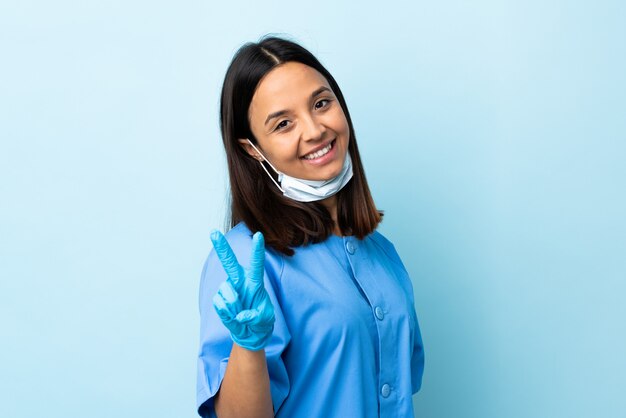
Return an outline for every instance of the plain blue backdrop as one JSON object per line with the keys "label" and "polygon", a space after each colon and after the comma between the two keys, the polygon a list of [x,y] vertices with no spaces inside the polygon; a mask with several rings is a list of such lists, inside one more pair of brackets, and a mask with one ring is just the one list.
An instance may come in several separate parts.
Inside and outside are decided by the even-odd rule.
{"label": "plain blue backdrop", "polygon": [[267,33],[284,34],[308,47],[334,75],[346,96],[376,204],[387,213],[381,229],[395,244],[413,279],[426,356],[423,388],[414,398],[416,417],[445,418],[626,417],[626,307],[626,163],[626,6],[620,1],[525,1],[351,2],[69,1],[23,1],[0,3],[0,417],[194,417],[195,374],[198,333],[197,291],[202,264],[210,248],[209,230],[223,225],[227,182],[218,124],[219,93],[225,70],[236,48]]}

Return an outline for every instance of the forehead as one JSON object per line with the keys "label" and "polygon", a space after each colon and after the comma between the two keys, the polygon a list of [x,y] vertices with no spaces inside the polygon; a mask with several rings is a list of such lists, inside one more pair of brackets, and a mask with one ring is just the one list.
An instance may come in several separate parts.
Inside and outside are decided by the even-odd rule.
{"label": "forehead", "polygon": [[289,109],[296,106],[298,102],[308,101],[312,92],[322,86],[330,87],[325,77],[312,67],[296,62],[287,62],[276,67],[262,78],[253,96],[250,106],[250,112],[251,116],[255,115],[260,118],[265,114],[274,111],[285,109]]}

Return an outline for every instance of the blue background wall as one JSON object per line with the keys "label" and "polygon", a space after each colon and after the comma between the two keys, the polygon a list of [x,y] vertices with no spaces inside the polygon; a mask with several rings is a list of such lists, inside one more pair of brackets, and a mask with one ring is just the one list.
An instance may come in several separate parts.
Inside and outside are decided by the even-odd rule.
{"label": "blue background wall", "polygon": [[107,1],[3,2],[0,6],[0,335],[0,417],[194,417],[198,279],[209,245],[208,230],[222,225],[225,206],[226,176],[218,129],[218,93],[227,64],[238,47],[268,32],[288,34],[314,52],[336,77],[348,101],[374,196],[386,215],[382,230],[396,245],[414,281],[418,314],[427,353],[423,389],[414,399],[416,416],[433,418],[626,417],[625,355],[626,233],[625,163],[626,153],[626,8],[621,1],[568,1],[310,2]]}

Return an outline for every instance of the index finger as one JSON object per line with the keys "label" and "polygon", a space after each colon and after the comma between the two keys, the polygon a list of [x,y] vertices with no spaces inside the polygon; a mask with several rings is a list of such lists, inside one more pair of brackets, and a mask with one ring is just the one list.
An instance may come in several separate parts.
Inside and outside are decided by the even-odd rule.
{"label": "index finger", "polygon": [[230,279],[237,283],[239,278],[240,267],[237,259],[233,251],[225,237],[220,231],[216,230],[211,232],[210,237],[217,255],[226,273]]}

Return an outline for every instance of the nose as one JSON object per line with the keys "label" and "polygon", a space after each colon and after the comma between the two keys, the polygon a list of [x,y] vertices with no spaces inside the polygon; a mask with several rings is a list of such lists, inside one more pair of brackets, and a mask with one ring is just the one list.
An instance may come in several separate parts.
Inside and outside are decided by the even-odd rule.
{"label": "nose", "polygon": [[305,141],[318,141],[323,139],[326,128],[316,117],[311,115],[307,115],[307,116],[303,118],[302,129],[302,139]]}

